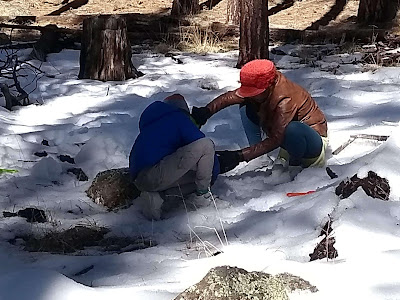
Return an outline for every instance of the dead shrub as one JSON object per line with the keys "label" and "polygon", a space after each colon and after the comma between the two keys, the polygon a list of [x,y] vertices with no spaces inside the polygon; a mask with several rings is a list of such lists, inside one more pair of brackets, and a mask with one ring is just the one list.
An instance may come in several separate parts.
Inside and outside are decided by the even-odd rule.
{"label": "dead shrub", "polygon": [[21,236],[9,241],[12,245],[16,243],[16,239],[20,238],[25,242],[24,250],[31,252],[48,252],[58,254],[66,254],[68,253],[83,254],[78,251],[86,250],[90,247],[94,247],[100,251],[113,252],[118,252],[118,253],[131,251],[148,248],[157,245],[154,241],[141,237],[131,238],[133,237],[103,237],[110,231],[106,228],[102,227],[96,227],[76,226],[64,231],[59,231],[49,232],[42,237],[38,237],[33,235],[29,235]]}

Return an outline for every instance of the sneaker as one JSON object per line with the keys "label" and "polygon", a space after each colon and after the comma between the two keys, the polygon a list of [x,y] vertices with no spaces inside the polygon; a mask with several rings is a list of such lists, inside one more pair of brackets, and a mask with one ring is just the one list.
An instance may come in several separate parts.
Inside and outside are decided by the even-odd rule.
{"label": "sneaker", "polygon": [[164,201],[158,192],[151,192],[143,191],[140,196],[140,208],[142,213],[147,219],[152,220],[160,220],[161,216],[161,207]]}
{"label": "sneaker", "polygon": [[286,160],[279,158],[277,158],[274,162],[272,166],[264,171],[264,175],[267,176],[269,176],[273,174],[274,172],[274,175],[283,173],[284,172],[288,170],[288,163]]}
{"label": "sneaker", "polygon": [[204,207],[209,206],[212,202],[212,195],[210,191],[208,190],[203,191],[199,190],[198,190],[194,193],[189,195],[186,200],[188,204],[189,204],[195,207],[196,208],[200,207]]}
{"label": "sneaker", "polygon": [[288,166],[288,170],[289,174],[291,180],[294,180],[297,175],[303,170],[303,167],[301,166]]}

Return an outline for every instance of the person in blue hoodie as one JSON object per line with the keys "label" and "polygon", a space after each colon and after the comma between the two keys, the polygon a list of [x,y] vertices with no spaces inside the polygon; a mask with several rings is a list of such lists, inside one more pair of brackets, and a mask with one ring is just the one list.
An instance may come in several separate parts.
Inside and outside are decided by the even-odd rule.
{"label": "person in blue hoodie", "polygon": [[179,94],[174,94],[161,101],[155,101],[144,110],[139,121],[139,128],[140,132],[132,148],[129,159],[130,172],[136,186],[141,192],[141,208],[143,215],[149,219],[160,220],[164,201],[168,195],[174,195],[189,196],[190,202],[196,205],[206,205],[211,200],[210,187],[215,181],[220,171],[219,162],[215,153],[214,143],[201,132],[191,118],[189,109],[184,97]]}

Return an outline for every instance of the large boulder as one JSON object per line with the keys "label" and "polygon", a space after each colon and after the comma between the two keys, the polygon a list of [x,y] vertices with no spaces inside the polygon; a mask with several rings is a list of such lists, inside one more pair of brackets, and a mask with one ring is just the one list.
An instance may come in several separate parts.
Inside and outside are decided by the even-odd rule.
{"label": "large boulder", "polygon": [[122,168],[118,169],[112,169],[101,172],[97,174],[90,187],[85,193],[97,204],[103,205],[110,209],[128,207],[132,202],[132,201],[140,195],[140,191],[137,189],[132,180],[128,168]]}
{"label": "large boulder", "polygon": [[228,300],[243,300],[247,299],[270,300],[289,300],[288,293],[298,289],[303,290],[308,290],[312,292],[316,292],[317,288],[299,277],[286,273],[279,274],[274,276],[263,272],[248,272],[241,268],[226,266],[222,266],[211,269],[203,279],[198,283],[190,287],[176,297],[175,300],[215,300],[219,299]]}

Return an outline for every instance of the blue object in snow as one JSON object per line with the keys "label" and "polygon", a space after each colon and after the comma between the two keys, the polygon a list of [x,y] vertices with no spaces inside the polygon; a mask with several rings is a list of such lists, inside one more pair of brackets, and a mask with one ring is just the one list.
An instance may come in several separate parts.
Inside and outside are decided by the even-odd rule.
{"label": "blue object in snow", "polygon": [[[143,112],[139,121],[139,128],[140,132],[131,150],[129,161],[129,166],[132,177],[136,178],[139,172],[144,169],[155,165],[165,157],[173,153],[179,148],[187,145],[205,136],[190,119],[190,115],[176,107],[160,101],[156,101],[149,105]],[[215,181],[219,173],[219,165],[217,157],[215,155],[212,180],[212,184]]]}

